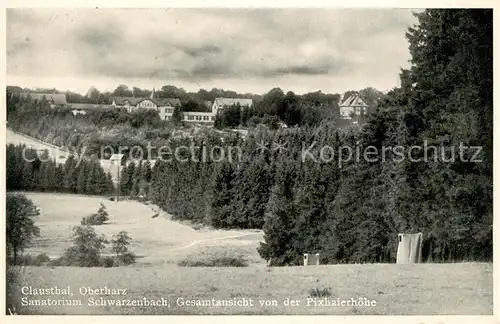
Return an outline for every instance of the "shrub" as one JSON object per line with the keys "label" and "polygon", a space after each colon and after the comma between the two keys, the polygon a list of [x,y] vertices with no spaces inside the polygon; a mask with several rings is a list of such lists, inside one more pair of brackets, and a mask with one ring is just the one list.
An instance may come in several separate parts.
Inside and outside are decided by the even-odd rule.
{"label": "shrub", "polygon": [[104,256],[106,257],[102,257],[100,261],[100,266],[103,267],[107,268],[114,267],[115,265],[115,258],[114,258],[110,256]]}
{"label": "shrub", "polygon": [[65,261],[62,257],[58,257],[60,258],[53,259],[46,265],[50,266],[54,266],[52,267],[59,266],[66,266]]}
{"label": "shrub", "polygon": [[50,258],[46,253],[42,253],[37,255],[36,256],[28,254],[24,255],[19,255],[16,259],[15,264],[13,258],[8,258],[7,263],[12,265],[23,266],[41,266],[46,264],[50,262]]}
{"label": "shrub", "polygon": [[122,254],[115,258],[115,266],[128,265],[135,263],[136,255],[130,252],[125,252],[127,253]]}
{"label": "shrub", "polygon": [[101,251],[108,242],[104,236],[98,236],[93,228],[89,225],[81,225],[73,227],[73,233],[72,238],[74,245],[66,250],[60,258],[52,260],[45,255],[40,255],[36,257],[51,266],[66,266],[89,267],[117,267],[121,265],[127,265],[135,263],[136,255],[128,251],[127,247],[131,239],[124,230],[117,235],[115,235],[112,241],[112,252],[116,254],[115,256],[101,256]]}
{"label": "shrub", "polygon": [[36,256],[35,261],[36,263],[41,265],[49,263],[51,260],[49,256],[45,253],[41,253]]}
{"label": "shrub", "polygon": [[232,257],[220,257],[206,260],[183,260],[178,263],[179,266],[188,267],[244,267],[248,266],[247,261],[240,257],[236,258]]}
{"label": "shrub", "polygon": [[105,223],[105,222],[109,220],[109,216],[106,210],[106,207],[101,203],[99,209],[97,213],[87,217],[82,218],[81,223],[81,225],[101,225]]}
{"label": "shrub", "polygon": [[116,254],[117,257],[123,254],[128,252],[128,246],[130,243],[131,239],[128,235],[126,231],[122,231],[113,237],[113,238],[111,242],[112,243],[112,247],[111,252]]}
{"label": "shrub", "polygon": [[115,235],[111,241],[112,245],[111,252],[116,254],[115,261],[117,266],[122,265],[127,265],[135,263],[136,256],[128,250],[128,246],[130,243],[131,239],[128,235],[126,231],[122,231]]}
{"label": "shrub", "polygon": [[100,253],[104,246],[107,242],[104,236],[98,236],[94,229],[90,225],[84,226],[77,226],[73,228],[72,238],[74,245],[65,251],[62,257],[62,263],[67,266],[94,267],[101,265],[100,257]]}
{"label": "shrub", "polygon": [[332,295],[331,288],[326,287],[322,289],[315,287],[316,288],[311,289],[309,293],[309,297],[328,297]]}

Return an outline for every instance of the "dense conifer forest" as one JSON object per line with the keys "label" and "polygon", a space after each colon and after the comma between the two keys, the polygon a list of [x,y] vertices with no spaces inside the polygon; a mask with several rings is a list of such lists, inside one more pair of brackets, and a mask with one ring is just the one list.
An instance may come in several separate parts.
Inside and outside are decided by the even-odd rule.
{"label": "dense conifer forest", "polygon": [[[99,146],[166,145],[173,151],[182,146],[197,146],[195,158],[183,149],[185,159],[158,160],[153,166],[147,161],[125,167],[121,177],[122,193],[133,196],[144,195],[176,218],[205,224],[220,228],[263,228],[266,239],[259,249],[260,255],[274,265],[300,264],[304,252],[321,253],[322,262],[333,263],[378,262],[395,262],[398,232],[424,232],[424,260],[439,262],[470,260],[492,260],[493,190],[493,64],[492,10],[458,9],[448,10],[430,9],[418,14],[419,24],[406,32],[411,55],[411,69],[400,71],[401,85],[380,98],[362,126],[342,126],[334,109],[339,100],[330,95],[331,105],[307,105],[303,100],[296,106],[284,92],[269,100],[268,113],[256,113],[259,118],[276,118],[297,126],[288,128],[252,127],[246,137],[235,135],[222,136],[212,131],[190,138],[173,138],[170,133],[175,127],[145,113],[131,114],[121,111],[73,116],[69,110],[48,108],[46,104],[17,101],[9,103],[7,113],[10,127],[55,144],[81,148],[84,142],[88,154],[99,156]],[[75,168],[71,161],[60,167],[53,162],[20,162],[20,148],[7,146],[7,189],[103,194],[113,190],[109,179],[96,162],[87,161]],[[413,149],[413,161],[391,149],[384,159],[379,154],[386,148],[400,147],[407,153],[412,147],[434,146],[431,150]],[[347,147],[364,152],[369,148],[377,151],[376,158],[349,158]],[[231,110],[218,125],[224,128],[224,123],[237,124],[242,117]],[[216,157],[205,160],[203,147],[206,152],[217,152]],[[229,159],[227,152],[236,147],[241,152]],[[469,149],[460,154],[460,147],[481,147],[481,151]]]}

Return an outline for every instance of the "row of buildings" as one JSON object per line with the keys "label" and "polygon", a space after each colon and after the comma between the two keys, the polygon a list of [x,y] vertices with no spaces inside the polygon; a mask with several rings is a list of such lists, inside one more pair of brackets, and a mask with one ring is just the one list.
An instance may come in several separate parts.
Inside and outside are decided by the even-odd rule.
{"label": "row of buildings", "polygon": [[[52,107],[61,106],[70,106],[74,115],[81,114],[85,114],[89,110],[117,108],[125,109],[130,113],[140,109],[151,109],[156,110],[162,120],[171,120],[176,108],[181,106],[181,101],[177,98],[156,98],[154,88],[150,97],[143,98],[137,97],[113,97],[111,104],[104,105],[90,104],[67,103],[65,94],[22,93],[21,97],[30,97],[36,100],[47,100]],[[253,103],[252,99],[233,98],[217,98],[212,102],[205,102],[208,112],[183,112],[183,121],[195,123],[213,123],[217,114],[220,110],[230,106],[238,105],[242,107],[252,107]],[[357,116],[368,113],[368,106],[357,93],[343,99],[339,106],[340,114],[342,118],[355,120]]]}
{"label": "row of buildings", "polygon": [[[30,98],[34,100],[45,100],[49,103],[51,107],[63,106],[70,107],[73,115],[86,114],[88,110],[108,109],[116,108],[125,109],[130,113],[140,109],[151,109],[156,110],[162,120],[171,120],[175,109],[181,106],[181,101],[177,98],[156,98],[154,88],[149,98],[133,97],[113,97],[111,104],[68,103],[65,94],[26,93],[20,93],[20,98]],[[208,111],[204,112],[183,112],[183,121],[197,123],[213,123],[217,114],[220,110],[230,106],[238,105],[242,107],[252,107],[253,103],[252,99],[233,98],[217,98],[212,102],[205,102]]]}
{"label": "row of buildings", "polygon": [[[157,111],[162,120],[171,120],[175,109],[176,108],[181,106],[181,101],[177,98],[156,98],[154,88],[151,95],[149,98],[123,97],[113,97],[111,106],[117,108],[125,108],[129,113],[141,109],[153,109]],[[231,98],[216,98],[213,103],[211,102],[204,102],[209,111],[205,112],[183,112],[183,121],[201,123],[213,123],[217,114],[220,110],[234,105],[238,105],[242,107],[252,107],[253,103],[252,99]]]}

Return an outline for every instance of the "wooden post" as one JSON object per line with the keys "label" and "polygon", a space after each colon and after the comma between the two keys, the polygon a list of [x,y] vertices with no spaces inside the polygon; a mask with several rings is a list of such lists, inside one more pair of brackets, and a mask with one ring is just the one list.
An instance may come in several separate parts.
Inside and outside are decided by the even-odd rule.
{"label": "wooden post", "polygon": [[121,160],[118,164],[117,162],[117,181],[116,198],[116,202],[120,201],[119,200],[120,190],[120,172]]}

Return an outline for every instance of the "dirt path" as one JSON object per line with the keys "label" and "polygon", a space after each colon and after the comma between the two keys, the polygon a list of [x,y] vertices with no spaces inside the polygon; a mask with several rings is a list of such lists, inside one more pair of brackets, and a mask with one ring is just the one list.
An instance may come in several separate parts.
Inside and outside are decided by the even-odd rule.
{"label": "dirt path", "polygon": [[250,234],[255,234],[253,233],[242,233],[244,234],[235,235],[220,237],[210,238],[208,239],[196,240],[187,245],[179,247],[174,248],[167,251],[177,251],[187,249],[198,244],[202,243],[215,241],[219,240],[234,239],[247,236]]}

